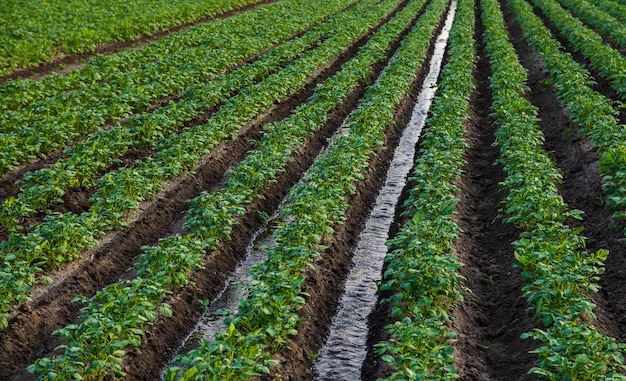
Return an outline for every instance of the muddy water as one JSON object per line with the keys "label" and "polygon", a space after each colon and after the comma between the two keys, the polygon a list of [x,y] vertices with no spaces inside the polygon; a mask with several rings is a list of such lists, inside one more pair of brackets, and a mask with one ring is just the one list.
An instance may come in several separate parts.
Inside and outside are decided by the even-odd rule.
{"label": "muddy water", "polygon": [[415,149],[436,89],[436,84],[456,7],[456,2],[453,2],[442,30],[436,41],[435,50],[430,63],[430,69],[419,95],[410,120],[396,150],[383,187],[372,210],[363,232],[360,236],[353,258],[354,265],[346,281],[344,293],[340,301],[338,312],[333,321],[328,338],[314,365],[314,370],[318,380],[338,381],[361,380],[361,368],[367,352],[366,341],[368,333],[367,318],[377,302],[377,288],[375,282],[380,279],[384,258],[387,252],[385,242],[388,238],[388,231],[394,219],[396,206],[407,180],[407,176],[413,165]]}

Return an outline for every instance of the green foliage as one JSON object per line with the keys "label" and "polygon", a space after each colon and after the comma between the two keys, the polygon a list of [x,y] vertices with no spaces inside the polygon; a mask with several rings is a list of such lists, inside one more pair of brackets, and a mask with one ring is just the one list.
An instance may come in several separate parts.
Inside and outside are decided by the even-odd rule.
{"label": "green foliage", "polygon": [[[62,148],[73,141],[95,132],[105,123],[111,123],[127,117],[136,112],[142,112],[165,97],[179,93],[192,84],[209,80],[236,67],[238,63],[253,59],[259,53],[304,31],[355,0],[345,0],[334,2],[326,7],[317,7],[315,3],[302,0],[289,0],[238,15],[232,18],[216,21],[205,26],[198,26],[199,31],[183,32],[143,49],[138,53],[125,53],[129,62],[119,69],[118,56],[103,58],[103,62],[96,60],[95,66],[72,74],[71,85],[61,84],[61,89],[56,89],[54,80],[42,81],[36,91],[38,99],[16,108],[4,110],[0,115],[0,174],[4,173],[18,165],[34,158]],[[14,96],[11,85],[3,85],[9,99]],[[26,97],[19,88],[18,97]]]}
{"label": "green foliage", "polygon": [[593,5],[602,11],[605,12],[621,22],[626,23],[626,2],[622,1],[622,3],[615,1],[594,0],[590,0],[589,3]]}
{"label": "green foliage", "polygon": [[539,356],[538,366],[531,369],[530,373],[542,376],[546,379],[553,381],[562,380],[622,380],[626,379],[623,375],[616,373],[613,366],[606,364],[618,364],[623,368],[623,345],[616,344],[614,339],[610,338],[603,334],[595,327],[585,322],[574,322],[567,318],[559,316],[555,319],[555,323],[545,330],[537,329],[522,336],[524,338],[532,338],[546,344],[537,349],[531,351]]}
{"label": "green foliage", "polygon": [[[532,0],[557,28],[559,32],[571,45],[575,52],[579,52],[589,59],[591,67],[598,71],[608,82],[611,87],[615,90],[622,101],[626,101],[626,57],[617,50],[604,43],[602,37],[592,30],[586,27],[582,21],[572,16],[570,12],[562,8],[557,1],[543,0]],[[584,0],[567,0],[567,6],[575,11],[584,15],[584,19],[590,22],[595,26],[600,26],[621,49],[626,48],[626,27],[622,24],[594,9]]]}
{"label": "green foliage", "polygon": [[[604,335],[585,321],[595,318],[593,313],[594,305],[589,295],[599,290],[598,280],[608,253],[605,249],[591,254],[585,250],[585,239],[579,234],[583,229],[573,229],[566,225],[567,218],[581,218],[581,211],[570,211],[559,194],[556,185],[561,179],[561,174],[542,147],[543,137],[538,125],[537,110],[525,97],[527,73],[518,61],[516,53],[508,38],[499,4],[496,0],[481,0],[486,46],[493,75],[490,80],[493,97],[491,109],[498,125],[495,144],[501,151],[499,160],[508,176],[501,184],[508,192],[502,204],[503,219],[514,224],[521,230],[520,238],[513,243],[518,266],[522,269],[522,276],[526,283],[523,289],[525,297],[547,329],[533,331],[522,336],[540,341],[540,347],[533,351],[539,358],[537,366],[530,371],[551,380],[626,380],[621,374],[625,369],[623,355],[626,345],[616,343],[614,339]],[[507,73],[520,73],[511,79]]]}
{"label": "green foliage", "polygon": [[454,366],[452,343],[454,334],[447,331],[446,325],[449,320],[447,312],[452,304],[462,299],[462,278],[458,270],[461,264],[455,256],[453,246],[460,231],[453,218],[458,200],[454,196],[458,189],[452,184],[460,178],[464,150],[467,144],[463,138],[464,124],[469,115],[469,96],[474,89],[472,73],[475,67],[476,54],[473,37],[474,23],[474,1],[462,0],[459,4],[448,42],[448,60],[442,70],[441,78],[421,140],[421,147],[411,179],[414,185],[405,204],[405,215],[409,219],[395,236],[387,242],[392,252],[386,257],[387,267],[380,289],[391,292],[391,296],[383,302],[391,305],[392,316],[398,320],[386,328],[390,336],[389,340],[375,345],[376,350],[394,370],[388,380],[449,380],[458,379]]}
{"label": "green foliage", "polygon": [[[614,210],[616,218],[624,220],[626,212],[626,146],[626,126],[619,123],[616,117],[619,113],[613,101],[593,90],[594,82],[587,71],[568,54],[563,52],[560,43],[552,37],[550,31],[533,12],[531,7],[525,0],[508,0],[526,37],[528,43],[541,54],[544,65],[549,72],[549,83],[555,85],[557,97],[569,111],[569,118],[582,128],[587,137],[598,153],[600,171],[608,206]],[[623,56],[606,65],[606,71],[617,65],[622,74],[615,77],[625,81],[624,72],[626,65],[618,63],[624,60]],[[600,52],[607,48],[605,45],[592,43],[594,51]],[[599,60],[611,60],[611,54],[606,53]],[[559,6],[555,3],[550,5],[551,9]],[[591,41],[597,42],[597,38],[589,37]],[[559,13],[558,9],[550,12]],[[583,37],[575,37],[584,41]]]}
{"label": "green foliage", "polygon": [[[626,25],[623,23],[626,22],[626,15],[621,14],[622,22],[610,14],[612,8],[617,8],[617,4],[613,7],[606,7],[607,2],[603,2],[604,6],[598,4],[598,7],[588,1],[576,0],[572,0],[565,2],[561,2],[561,5],[568,8],[573,12],[579,15],[581,20],[589,24],[596,30],[600,31],[603,36],[607,37],[616,44],[617,48],[626,49]],[[598,8],[602,6],[603,9]]]}
{"label": "green foliage", "polygon": [[173,6],[167,1],[86,1],[82,0],[62,1],[48,1],[43,4],[20,0],[9,0],[0,4],[0,14],[5,23],[0,32],[0,40],[4,41],[0,49],[0,75],[5,74],[13,69],[36,65],[64,53],[76,53],[93,52],[96,46],[108,42],[121,41],[146,35],[178,25],[206,17],[211,17],[250,4],[258,3],[260,0],[234,0],[224,1],[188,0]]}

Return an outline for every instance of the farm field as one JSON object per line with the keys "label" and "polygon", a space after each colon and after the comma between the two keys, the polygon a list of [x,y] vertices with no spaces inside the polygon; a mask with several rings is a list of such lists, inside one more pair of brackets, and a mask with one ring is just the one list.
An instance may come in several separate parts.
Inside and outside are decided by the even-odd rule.
{"label": "farm field", "polygon": [[[49,50],[35,59],[14,51],[2,55],[0,101],[0,380],[194,380],[259,379],[276,380],[510,380],[625,380],[626,324],[626,107],[625,34],[617,0],[286,0],[204,2],[206,14],[193,9],[201,2],[186,1],[180,9],[153,7],[154,15],[181,14],[166,26],[126,8],[133,32],[92,40],[77,51]],[[63,20],[58,20],[50,35],[63,34]]]}

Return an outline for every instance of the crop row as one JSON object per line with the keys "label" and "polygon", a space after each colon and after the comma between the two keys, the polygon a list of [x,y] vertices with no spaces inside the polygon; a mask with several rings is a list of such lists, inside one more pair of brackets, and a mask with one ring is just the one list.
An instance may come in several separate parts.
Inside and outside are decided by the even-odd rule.
{"label": "crop row", "polygon": [[[574,51],[582,53],[589,61],[592,68],[598,71],[608,82],[611,87],[618,95],[622,101],[626,101],[626,58],[618,51],[614,49],[609,45],[603,43],[602,37],[592,30],[585,26],[582,22],[571,15],[571,13],[561,7],[556,1],[548,0],[533,0],[534,4],[537,5],[550,21],[555,25],[559,32],[571,45]],[[574,5],[577,0],[573,0]]]}
{"label": "crop row", "polygon": [[[114,83],[118,86],[122,86],[123,82],[118,78],[123,78],[124,73],[147,69],[161,65],[164,57],[178,61],[182,60],[187,51],[193,51],[198,48],[211,49],[222,48],[236,41],[230,31],[234,30],[246,30],[248,24],[261,23],[270,15],[282,9],[282,5],[272,4],[239,14],[231,18],[204,23],[192,27],[185,31],[173,34],[139,49],[125,50],[112,55],[91,57],[84,66],[63,74],[54,73],[35,81],[28,79],[15,79],[0,85],[0,110],[17,110],[32,106],[35,102],[73,90],[81,89],[98,84]],[[292,6],[298,3],[290,2]]]}
{"label": "crop row", "polygon": [[249,87],[260,81],[322,42],[345,22],[350,22],[353,12],[362,12],[372,5],[371,1],[358,3],[356,10],[342,12],[304,34],[301,38],[296,38],[269,50],[253,62],[226,74],[218,76],[210,82],[191,86],[179,96],[177,101],[157,110],[152,113],[136,115],[111,129],[99,131],[65,150],[70,156],[55,163],[50,167],[26,174],[20,183],[21,193],[16,197],[7,197],[0,207],[0,228],[17,231],[21,228],[20,221],[25,217],[34,215],[54,204],[62,202],[61,198],[67,189],[78,186],[87,187],[93,186],[98,172],[117,162],[122,155],[130,149],[145,146],[160,146],[160,142],[189,122],[227,100],[243,88]]}
{"label": "crop row", "polygon": [[158,100],[181,91],[191,84],[212,79],[215,75],[233,68],[241,62],[252,58],[275,44],[289,39],[332,14],[355,0],[337,1],[326,7],[318,7],[314,1],[301,4],[302,0],[290,0],[273,6],[273,12],[256,12],[257,16],[241,27],[221,30],[220,45],[215,48],[200,46],[175,55],[167,55],[155,64],[147,65],[140,70],[122,73],[115,81],[96,84],[48,98],[21,110],[12,110],[2,113],[3,132],[0,136],[0,174],[39,155],[48,153],[90,133],[95,131],[104,124],[145,109]]}
{"label": "crop row", "polygon": [[596,30],[600,31],[603,36],[615,43],[618,48],[626,49],[626,25],[609,14],[590,3],[586,0],[567,0],[560,3],[569,9],[583,21],[590,25]]}
{"label": "crop row", "polygon": [[[190,233],[166,238],[156,247],[146,247],[137,266],[138,278],[109,286],[89,300],[82,298],[89,305],[82,309],[82,323],[69,325],[57,332],[70,343],[63,347],[66,353],[52,359],[46,358],[38,360],[30,370],[50,376],[64,370],[64,376],[71,376],[73,372],[92,376],[95,372],[120,371],[119,362],[111,361],[112,356],[121,361],[124,346],[140,344],[144,326],[156,319],[156,315],[145,315],[149,311],[155,311],[160,303],[162,314],[169,316],[167,304],[161,304],[165,295],[187,284],[190,271],[201,266],[206,251],[214,249],[217,243],[228,238],[237,216],[243,212],[245,205],[258,198],[261,191],[271,184],[310,133],[324,125],[329,112],[339,106],[348,95],[360,84],[365,84],[371,76],[374,64],[385,59],[387,50],[417,14],[422,2],[414,1],[372,36],[356,57],[346,63],[339,72],[317,87],[309,102],[298,107],[289,118],[268,126],[257,147],[245,160],[231,169],[225,187],[212,193],[204,193],[191,201],[185,224]],[[225,372],[220,377],[228,378]],[[360,12],[359,17],[367,17]]]}
{"label": "crop row", "polygon": [[590,4],[591,3],[601,10],[612,16],[616,19],[626,23],[626,4],[621,4],[614,0],[590,0]]}
{"label": "crop row", "polygon": [[523,0],[508,0],[511,6],[530,46],[541,54],[545,67],[549,72],[549,80],[555,86],[558,98],[568,110],[570,119],[582,128],[590,142],[597,151],[604,192],[607,196],[607,203],[615,212],[615,217],[625,219],[626,215],[626,126],[620,124],[616,117],[619,112],[613,105],[612,101],[592,89],[594,84],[585,68],[576,62],[568,53],[564,53],[559,42],[554,39],[538,17],[533,13],[529,4]]}
{"label": "crop row", "polygon": [[0,244],[0,252],[3,257],[3,265],[0,271],[0,326],[6,326],[6,317],[13,305],[27,299],[28,289],[37,281],[35,274],[42,268],[51,268],[77,258],[83,249],[97,244],[96,239],[106,232],[123,226],[127,215],[138,208],[141,201],[153,197],[163,186],[167,180],[192,170],[194,166],[220,142],[236,136],[240,129],[267,111],[273,104],[282,100],[304,87],[311,76],[327,63],[336,58],[358,38],[372,28],[396,6],[398,0],[387,0],[359,17],[345,23],[341,31],[324,42],[317,48],[261,82],[241,90],[239,94],[232,98],[203,125],[185,130],[180,134],[164,139],[156,154],[130,168],[121,168],[106,174],[95,183],[99,190],[90,198],[92,205],[88,211],[79,215],[70,213],[49,215],[44,222],[32,226],[30,233],[11,233],[8,239]]}
{"label": "crop row", "polygon": [[518,266],[522,268],[522,276],[526,283],[523,289],[525,296],[546,328],[526,333],[521,337],[534,338],[542,344],[534,351],[540,359],[531,372],[551,380],[576,379],[626,379],[620,374],[624,369],[622,352],[626,346],[603,334],[588,321],[594,317],[590,294],[600,289],[596,282],[603,271],[603,263],[609,253],[604,249],[591,254],[584,249],[585,238],[579,234],[582,229],[569,227],[566,223],[568,218],[581,218],[581,211],[569,209],[558,192],[557,184],[563,176],[542,147],[544,138],[539,127],[536,108],[524,96],[527,91],[527,71],[519,62],[515,50],[509,42],[498,0],[482,0],[481,5],[486,49],[492,72],[490,83],[493,100],[491,110],[498,126],[495,143],[500,149],[499,161],[507,175],[502,185],[508,192],[502,204],[503,221],[514,224],[521,231],[519,239],[513,243]]}
{"label": "crop row", "polygon": [[4,24],[0,31],[0,39],[4,42],[0,47],[0,75],[7,73],[13,69],[36,65],[63,53],[74,53],[93,52],[96,46],[103,43],[134,38],[205,17],[211,17],[250,4],[258,3],[260,0],[249,0],[209,1],[187,0],[172,7],[169,1],[137,1],[130,3],[123,1],[89,1],[67,2],[58,0],[48,2],[44,5],[19,1],[4,1],[0,6],[0,11]]}
{"label": "crop row", "polygon": [[452,344],[454,335],[448,332],[448,312],[451,305],[461,300],[464,289],[459,269],[461,264],[455,254],[454,245],[460,230],[455,221],[458,188],[455,184],[460,178],[464,161],[463,155],[467,144],[463,137],[469,113],[469,98],[474,88],[472,73],[475,67],[476,54],[474,40],[474,0],[460,0],[449,40],[448,61],[443,69],[436,96],[433,100],[426,128],[421,136],[421,148],[410,180],[414,184],[405,203],[406,211],[402,214],[408,219],[397,234],[387,243],[391,251],[386,257],[387,267],[379,290],[391,293],[382,302],[391,304],[391,315],[395,322],[387,326],[389,340],[376,344],[377,352],[394,369],[388,380],[429,379],[450,380],[459,378],[455,371]]}
{"label": "crop row", "polygon": [[[253,36],[250,27],[244,28],[244,22],[258,22],[261,28],[268,28],[268,9],[262,8],[252,12],[248,12],[227,21],[220,20],[216,23],[225,24],[220,32],[207,30],[206,43],[188,47],[182,47],[169,52],[163,52],[162,56],[135,68],[109,74],[102,78],[83,84],[79,88],[68,91],[56,91],[41,100],[18,109],[5,111],[2,115],[3,132],[16,132],[23,127],[27,127],[43,120],[66,115],[65,118],[83,111],[87,105],[102,107],[106,105],[96,103],[101,99],[133,94],[131,86],[142,86],[144,93],[132,101],[139,107],[145,104],[141,100],[154,95],[152,90],[167,94],[170,87],[174,89],[171,93],[175,93],[175,89],[180,86],[182,80],[189,81],[189,77],[195,74],[199,78],[212,72],[214,63],[210,61],[202,62],[202,58],[209,58],[217,52],[231,56],[235,54],[229,49],[233,44],[243,48],[242,41]],[[279,16],[290,17],[290,11],[273,5],[272,10],[278,12]],[[227,64],[231,59],[216,61],[221,66],[226,62],[226,68],[238,62]],[[113,113],[122,111],[104,109],[102,116],[106,119],[107,112]],[[289,27],[286,19],[278,29],[282,30]],[[196,69],[186,64],[203,62]],[[117,106],[123,111],[135,106]],[[172,75],[165,77],[161,75],[169,71],[173,71]],[[262,41],[253,39],[249,43],[258,44]],[[233,31],[241,29],[242,34],[238,36]],[[31,111],[38,110],[37,114]],[[120,102],[125,100],[120,98]]]}
{"label": "crop row", "polygon": [[303,180],[290,191],[286,205],[281,209],[280,217],[285,223],[275,234],[276,245],[268,250],[268,259],[253,268],[247,298],[240,301],[237,314],[226,319],[228,330],[217,334],[213,342],[203,340],[199,348],[177,358],[187,369],[171,368],[166,372],[166,379],[218,379],[220,372],[227,371],[234,377],[247,371],[267,370],[267,366],[275,363],[270,356],[286,347],[289,336],[296,334],[301,320],[297,312],[306,300],[302,290],[304,274],[324,248],[321,244],[324,237],[332,233],[334,226],[343,222],[349,196],[356,192],[355,183],[363,178],[369,161],[382,146],[384,130],[394,124],[394,113],[400,102],[408,93],[417,70],[423,62],[434,31],[441,20],[447,1],[434,0],[428,7],[375,83],[366,92],[364,97],[345,123],[350,129],[349,133],[334,140],[324,155],[319,157],[305,174]]}
{"label": "crop row", "polygon": [[59,160],[49,167],[27,173],[20,181],[20,192],[16,197],[10,196],[3,201],[0,210],[0,226],[11,231],[21,230],[20,222],[23,218],[37,214],[55,204],[62,203],[62,197],[68,189],[79,186],[90,187],[94,185],[98,173],[116,163],[129,149],[154,145],[182,127],[186,123],[229,99],[242,87],[248,87],[275,72],[320,41],[324,35],[319,33],[308,33],[302,38],[291,40],[265,53],[257,60],[234,71],[216,78],[208,83],[194,86],[181,95],[177,101],[157,110],[153,113],[136,115],[111,129],[100,130],[65,150],[71,156]]}

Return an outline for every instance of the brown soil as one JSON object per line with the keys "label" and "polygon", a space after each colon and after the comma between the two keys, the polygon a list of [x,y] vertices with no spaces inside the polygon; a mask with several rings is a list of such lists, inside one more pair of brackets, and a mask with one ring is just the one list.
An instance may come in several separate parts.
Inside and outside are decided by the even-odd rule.
{"label": "brown soil", "polygon": [[530,340],[522,340],[519,336],[537,327],[535,319],[521,291],[524,284],[519,269],[514,268],[515,259],[511,243],[518,238],[518,232],[512,225],[503,223],[499,217],[499,208],[506,193],[497,185],[507,177],[501,167],[494,164],[500,153],[496,147],[492,146],[497,125],[489,115],[489,107],[492,101],[488,85],[491,72],[481,39],[483,34],[480,19],[480,12],[477,12],[477,34],[479,60],[475,77],[477,88],[472,98],[472,117],[466,125],[465,140],[471,144],[466,153],[466,163],[459,185],[461,190],[457,222],[462,231],[456,246],[457,254],[464,265],[461,272],[470,291],[464,294],[464,301],[452,309],[452,327],[458,334],[455,355],[457,371],[462,380],[533,380],[538,379],[527,374],[537,361],[536,356],[528,353],[538,345]]}
{"label": "brown soil", "polygon": [[225,19],[254,8],[275,2],[275,0],[264,0],[257,3],[244,6],[240,8],[228,11],[218,15],[206,17],[169,28],[151,33],[137,38],[129,39],[122,41],[106,43],[95,48],[94,52],[89,53],[69,54],[62,54],[47,62],[44,62],[36,66],[13,70],[13,71],[4,75],[0,76],[0,84],[12,79],[21,78],[40,79],[55,72],[63,74],[76,69],[85,65],[84,62],[89,58],[95,55],[111,55],[126,49],[134,49],[148,45],[162,38],[196,25],[209,22],[216,19]]}

